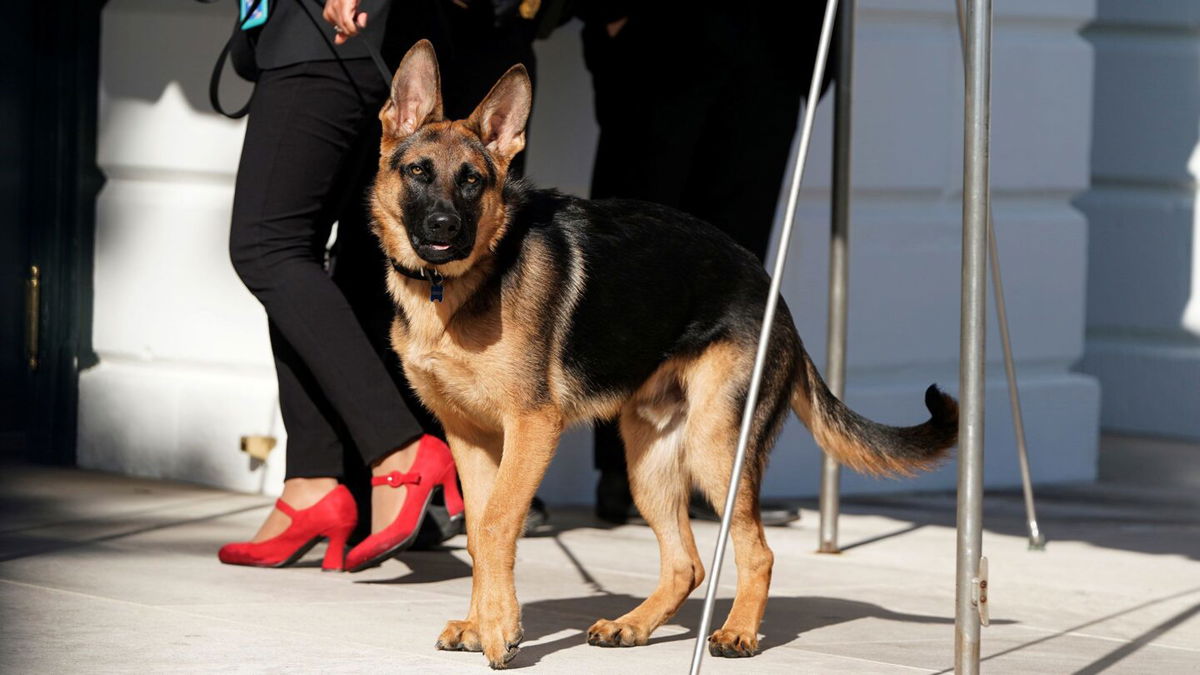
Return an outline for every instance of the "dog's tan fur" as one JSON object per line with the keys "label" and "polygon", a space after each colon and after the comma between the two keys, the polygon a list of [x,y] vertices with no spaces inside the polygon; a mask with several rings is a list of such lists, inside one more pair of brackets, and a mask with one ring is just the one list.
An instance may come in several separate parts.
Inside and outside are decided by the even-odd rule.
{"label": "dog's tan fur", "polygon": [[[482,172],[490,159],[496,176],[482,203],[474,246],[465,258],[436,266],[448,279],[443,302],[430,302],[428,283],[391,270],[387,283],[398,309],[391,336],[411,384],[444,425],[463,486],[469,551],[474,562],[472,596],[466,620],[448,622],[438,641],[438,648],[482,651],[493,668],[505,667],[523,636],[513,578],[515,551],[529,505],[566,426],[616,416],[627,450],[630,484],[637,507],[660,541],[661,565],[659,586],[641,605],[615,620],[599,620],[588,630],[589,643],[604,646],[638,646],[675,613],[706,575],[690,527],[687,508],[690,491],[698,487],[718,509],[723,508],[737,439],[741,397],[754,357],[753,341],[714,341],[696,355],[666,359],[632,394],[592,394],[564,364],[567,325],[563,319],[548,323],[545,309],[552,297],[570,312],[587,279],[583,261],[526,241],[517,265],[496,293],[479,293],[494,278],[495,252],[510,222],[502,192],[511,158],[523,148],[531,85],[522,67],[510,69],[468,120],[443,121],[436,59],[427,41],[409,51],[395,77],[392,98],[380,114],[384,130],[379,173],[372,200],[375,229],[385,251],[394,262],[414,270],[429,266],[411,245],[402,210],[406,187],[395,167],[420,156],[453,167],[467,162]],[[758,493],[766,452],[783,414],[760,409],[756,415],[754,439],[731,524],[739,580],[734,605],[723,627],[710,637],[715,654],[750,656],[758,648],[758,629],[766,604],[773,560],[759,517]],[[853,444],[834,418],[830,396],[793,333],[782,332],[780,355],[764,384],[786,401],[814,432],[821,445],[852,465],[870,471],[906,470],[908,466]],[[478,297],[500,298],[481,307]]]}

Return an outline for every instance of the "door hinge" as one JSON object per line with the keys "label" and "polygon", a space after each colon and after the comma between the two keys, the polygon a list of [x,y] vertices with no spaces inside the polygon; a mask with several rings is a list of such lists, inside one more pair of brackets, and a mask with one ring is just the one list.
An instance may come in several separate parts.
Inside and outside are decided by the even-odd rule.
{"label": "door hinge", "polygon": [[40,296],[40,268],[35,265],[30,267],[30,276],[26,283],[26,354],[29,371],[36,371],[39,363]]}

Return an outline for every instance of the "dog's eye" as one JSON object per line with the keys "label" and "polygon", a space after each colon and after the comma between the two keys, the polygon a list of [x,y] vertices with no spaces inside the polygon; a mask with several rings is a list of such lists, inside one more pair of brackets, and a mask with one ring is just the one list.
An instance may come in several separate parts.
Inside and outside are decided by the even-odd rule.
{"label": "dog's eye", "polygon": [[415,176],[419,176],[424,174],[424,171],[422,167],[415,165],[410,167],[410,173]]}
{"label": "dog's eye", "polygon": [[479,177],[473,174],[466,176],[465,181],[468,184],[474,185],[479,181]]}

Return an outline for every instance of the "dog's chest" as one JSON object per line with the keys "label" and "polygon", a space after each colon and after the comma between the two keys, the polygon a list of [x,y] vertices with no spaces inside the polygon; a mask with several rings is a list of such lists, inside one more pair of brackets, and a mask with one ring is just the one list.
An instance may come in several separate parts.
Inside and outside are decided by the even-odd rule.
{"label": "dog's chest", "polygon": [[449,404],[476,419],[498,422],[512,402],[513,367],[502,345],[493,345],[478,350],[464,347],[448,337],[436,340],[410,339],[400,353],[411,382],[423,399],[436,410],[441,404]]}

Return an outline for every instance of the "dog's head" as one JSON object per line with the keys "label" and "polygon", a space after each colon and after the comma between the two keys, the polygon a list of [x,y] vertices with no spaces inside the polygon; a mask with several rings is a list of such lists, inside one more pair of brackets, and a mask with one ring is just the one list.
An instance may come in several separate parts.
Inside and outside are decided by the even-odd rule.
{"label": "dog's head", "polygon": [[424,39],[409,49],[394,76],[390,98],[379,114],[382,124],[381,157],[372,200],[375,231],[390,258],[410,269],[434,268],[448,276],[460,275],[496,245],[503,234],[506,217],[502,193],[512,158],[525,147],[525,127],[532,102],[532,88],[526,69],[519,64],[507,70],[467,120],[448,121],[443,118],[438,65],[432,45]]}

